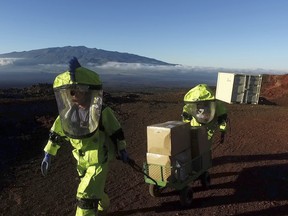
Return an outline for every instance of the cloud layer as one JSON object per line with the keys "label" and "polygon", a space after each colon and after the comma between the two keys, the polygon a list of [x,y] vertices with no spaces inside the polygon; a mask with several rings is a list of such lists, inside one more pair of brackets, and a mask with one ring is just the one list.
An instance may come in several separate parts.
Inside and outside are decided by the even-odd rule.
{"label": "cloud layer", "polygon": [[[89,68],[96,71],[100,73],[111,74],[126,74],[145,73],[151,74],[160,73],[177,73],[181,74],[186,73],[216,73],[220,71],[223,72],[239,73],[250,74],[287,74],[287,71],[282,71],[270,70],[258,68],[248,68],[244,69],[234,68],[205,67],[197,66],[173,65],[155,65],[139,63],[127,63],[113,62],[109,62],[100,66],[92,63],[88,63],[85,67]],[[20,65],[14,64],[18,61],[24,59],[18,58],[0,58],[0,72],[36,72],[55,73],[59,73],[68,68],[68,65],[62,64],[49,64],[27,65]]]}
{"label": "cloud layer", "polygon": [[10,65],[14,65],[12,64],[18,59],[16,58],[0,58],[0,66]]}
{"label": "cloud layer", "polygon": [[[96,72],[100,75],[105,86],[120,86],[125,87],[133,85],[138,88],[150,86],[159,87],[190,87],[200,83],[206,83],[210,85],[216,85],[218,72],[225,72],[239,74],[248,74],[252,75],[267,74],[285,74],[285,71],[278,71],[259,69],[242,69],[207,67],[176,65],[155,65],[139,63],[129,63],[109,62],[100,66],[99,65],[90,63],[84,66]],[[47,64],[29,65],[17,64],[18,59],[6,58],[2,58],[0,61],[0,88],[13,86],[16,87],[25,86],[37,83],[52,83],[58,74],[68,70],[68,64]]]}

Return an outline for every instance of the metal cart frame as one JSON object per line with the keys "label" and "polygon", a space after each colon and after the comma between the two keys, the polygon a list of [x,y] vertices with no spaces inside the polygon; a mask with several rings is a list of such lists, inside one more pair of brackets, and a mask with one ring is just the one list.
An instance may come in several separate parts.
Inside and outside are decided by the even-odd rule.
{"label": "metal cart frame", "polygon": [[160,197],[163,190],[168,187],[172,188],[179,191],[180,199],[182,206],[190,206],[192,203],[193,195],[193,191],[192,187],[187,186],[191,183],[197,180],[201,180],[201,184],[206,190],[210,185],[211,178],[208,169],[212,167],[212,152],[213,151],[209,150],[198,156],[193,158],[192,160],[184,164],[180,164],[180,166],[163,166],[155,164],[147,164],[146,161],[143,165],[144,175],[145,182],[149,184],[149,192],[151,196],[156,197]]}

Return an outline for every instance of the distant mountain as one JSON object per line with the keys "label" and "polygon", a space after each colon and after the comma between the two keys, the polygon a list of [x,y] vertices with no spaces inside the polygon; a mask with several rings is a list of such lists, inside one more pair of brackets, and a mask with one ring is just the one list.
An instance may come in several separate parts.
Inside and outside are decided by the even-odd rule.
{"label": "distant mountain", "polygon": [[88,48],[84,46],[66,46],[64,47],[57,47],[40,49],[28,51],[17,52],[13,52],[4,54],[0,54],[0,58],[17,58],[17,61],[13,61],[13,65],[26,65],[53,64],[67,64],[72,57],[76,56],[83,66],[89,63],[100,65],[110,62],[133,63],[140,63],[154,65],[176,65],[154,59],[133,54],[110,51],[94,48]]}

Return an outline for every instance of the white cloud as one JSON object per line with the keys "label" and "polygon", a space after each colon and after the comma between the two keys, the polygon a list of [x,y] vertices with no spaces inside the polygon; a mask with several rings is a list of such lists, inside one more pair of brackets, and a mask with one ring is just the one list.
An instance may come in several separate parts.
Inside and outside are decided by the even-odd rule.
{"label": "white cloud", "polygon": [[16,60],[20,59],[18,58],[0,58],[0,66],[9,65],[13,64]]}
{"label": "white cloud", "polygon": [[[196,66],[176,65],[157,65],[138,63],[129,63],[113,62],[109,62],[100,66],[93,63],[89,63],[83,66],[95,71],[101,74],[111,74],[136,75],[145,74],[150,75],[181,74],[185,75],[194,74],[208,74],[212,73],[214,74],[220,72],[251,74],[288,74],[288,71],[273,70],[257,68],[246,68],[242,69],[238,68],[231,68],[209,67]],[[29,66],[27,65],[14,65],[15,61],[22,59],[20,58],[0,58],[0,66],[0,72],[38,72],[55,73],[59,73],[68,69],[68,65],[64,64],[41,64]]]}
{"label": "white cloud", "polygon": [[86,66],[90,68],[90,69],[98,71],[105,71],[105,73],[121,73],[125,74],[134,73],[135,71],[148,72],[167,73],[171,72],[184,73],[212,73],[225,72],[233,73],[256,74],[287,74],[288,71],[273,70],[268,69],[254,68],[246,68],[242,69],[236,68],[230,68],[208,67],[195,66],[175,65],[156,65],[137,63],[130,63],[110,62],[107,63],[100,66],[92,63],[90,63]]}
{"label": "white cloud", "polygon": [[150,71],[159,72],[176,72],[174,71],[185,73],[193,71],[198,71],[205,70],[205,71],[209,70],[214,72],[216,68],[200,67],[195,67],[179,65],[157,65],[138,63],[129,63],[113,62],[109,62],[100,66],[92,63],[88,63],[87,67],[93,69],[106,71],[110,70],[115,72],[116,71],[126,72],[133,71],[141,71],[146,72]]}
{"label": "white cloud", "polygon": [[100,66],[89,62],[87,66],[95,68],[104,69],[111,69],[130,70],[166,70],[170,70],[173,68],[175,71],[175,68],[171,66],[161,65],[155,65],[140,63],[131,63],[113,62],[109,62]]}

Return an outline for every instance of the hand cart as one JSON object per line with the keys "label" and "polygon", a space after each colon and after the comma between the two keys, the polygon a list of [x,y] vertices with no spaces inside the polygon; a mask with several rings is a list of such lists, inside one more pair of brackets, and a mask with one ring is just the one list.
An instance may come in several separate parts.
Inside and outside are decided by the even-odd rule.
{"label": "hand cart", "polygon": [[[193,189],[189,184],[199,179],[205,189],[210,186],[210,176],[208,169],[212,167],[212,157],[211,142],[208,141],[206,127],[194,127],[189,130],[191,143],[189,143],[191,148],[187,148],[170,156],[157,153],[153,152],[151,157],[148,164],[148,157],[142,168],[132,160],[128,162],[130,166],[140,173],[144,174],[144,181],[149,184],[149,192],[152,197],[160,197],[162,191],[166,188],[172,188],[179,192],[180,200],[181,204],[186,207],[192,205],[193,195]],[[178,131],[181,137],[181,130]],[[177,145],[176,141],[173,145]],[[164,166],[159,164],[166,164]],[[160,141],[161,143],[162,136],[161,137]],[[155,143],[156,147],[157,143]]]}
{"label": "hand cart", "polygon": [[187,186],[191,183],[197,180],[200,180],[202,186],[206,189],[210,186],[210,175],[208,170],[212,165],[212,157],[211,150],[209,150],[200,155],[196,157],[192,158],[192,160],[184,164],[178,164],[171,166],[163,166],[155,164],[150,164],[144,163],[143,167],[145,175],[144,176],[145,182],[149,184],[149,192],[151,196],[156,197],[160,197],[163,190],[168,187],[172,188],[179,191],[181,205],[186,207],[191,205],[193,197],[193,191],[192,187]]}

